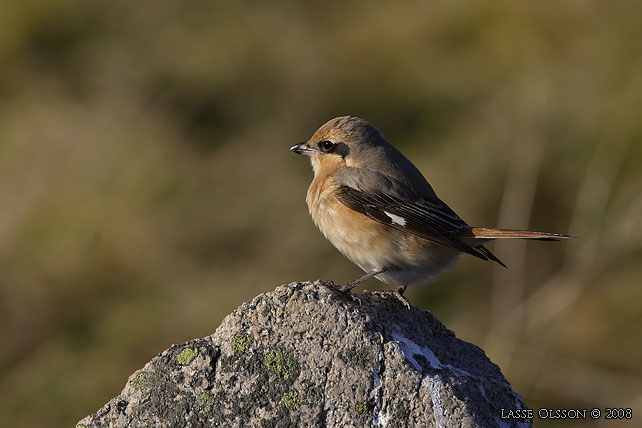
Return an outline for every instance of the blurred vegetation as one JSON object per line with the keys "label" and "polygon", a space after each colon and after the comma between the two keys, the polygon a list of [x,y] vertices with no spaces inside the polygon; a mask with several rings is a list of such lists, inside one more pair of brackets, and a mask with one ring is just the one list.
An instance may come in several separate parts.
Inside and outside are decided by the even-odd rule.
{"label": "blurred vegetation", "polygon": [[[633,407],[634,419],[642,414],[642,286],[642,119],[642,4],[633,1],[451,2],[283,2],[217,1],[107,2],[27,0],[3,3],[0,15],[0,261],[0,415],[5,426],[69,426],[121,391],[128,375],[168,345],[212,333],[223,317],[242,302],[283,282],[321,278],[348,281],[360,273],[314,229],[303,199],[312,174],[307,161],[288,152],[290,145],[303,140],[330,117],[351,113],[368,119],[415,162],[450,206],[472,224],[564,232],[582,237],[570,243],[499,243],[490,247],[511,267],[507,271],[469,257],[430,286],[410,289],[411,302],[434,313],[460,336],[483,347],[532,408]],[[568,421],[539,421],[541,426],[579,426]]]}

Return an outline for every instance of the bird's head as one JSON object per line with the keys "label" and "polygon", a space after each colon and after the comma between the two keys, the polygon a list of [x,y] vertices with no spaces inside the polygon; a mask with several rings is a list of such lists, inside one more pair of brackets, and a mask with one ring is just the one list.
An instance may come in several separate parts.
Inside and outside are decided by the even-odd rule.
{"label": "bird's head", "polygon": [[309,140],[292,146],[290,150],[296,153],[310,157],[315,174],[324,171],[330,172],[335,169],[342,166],[365,166],[380,156],[381,150],[390,145],[378,130],[363,119],[350,116],[343,116],[332,119],[320,127]]}

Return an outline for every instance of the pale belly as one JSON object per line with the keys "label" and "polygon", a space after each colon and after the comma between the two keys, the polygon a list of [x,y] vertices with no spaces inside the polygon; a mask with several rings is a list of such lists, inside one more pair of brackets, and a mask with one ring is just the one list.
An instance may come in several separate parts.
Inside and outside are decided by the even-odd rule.
{"label": "pale belly", "polygon": [[429,281],[441,271],[453,265],[457,260],[458,252],[403,231],[382,224],[344,206],[333,197],[329,186],[322,191],[312,184],[306,198],[311,215],[316,225],[331,243],[350,260],[366,272],[386,270],[375,278],[390,284],[406,286]]}

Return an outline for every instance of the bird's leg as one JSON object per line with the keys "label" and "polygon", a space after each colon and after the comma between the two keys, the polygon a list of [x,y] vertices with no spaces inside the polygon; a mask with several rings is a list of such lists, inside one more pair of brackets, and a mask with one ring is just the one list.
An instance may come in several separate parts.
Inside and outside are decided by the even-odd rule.
{"label": "bird's leg", "polygon": [[379,274],[383,273],[386,269],[385,268],[378,270],[374,270],[358,278],[343,285],[337,286],[336,287],[340,292],[348,293],[356,286],[365,281],[372,278]]}

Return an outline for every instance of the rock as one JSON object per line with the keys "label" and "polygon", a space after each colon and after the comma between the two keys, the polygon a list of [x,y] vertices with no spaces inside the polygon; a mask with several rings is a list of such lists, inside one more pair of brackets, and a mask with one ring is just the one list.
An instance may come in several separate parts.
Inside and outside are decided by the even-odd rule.
{"label": "rock", "polygon": [[170,347],[130,377],[123,391],[95,413],[81,420],[77,427],[420,427],[530,427],[531,420],[502,419],[502,410],[526,409],[521,397],[513,391],[497,366],[476,346],[458,339],[434,317],[413,307],[409,310],[392,295],[365,292],[358,295],[362,304],[318,282],[287,284],[243,304],[225,319],[213,335]]}

